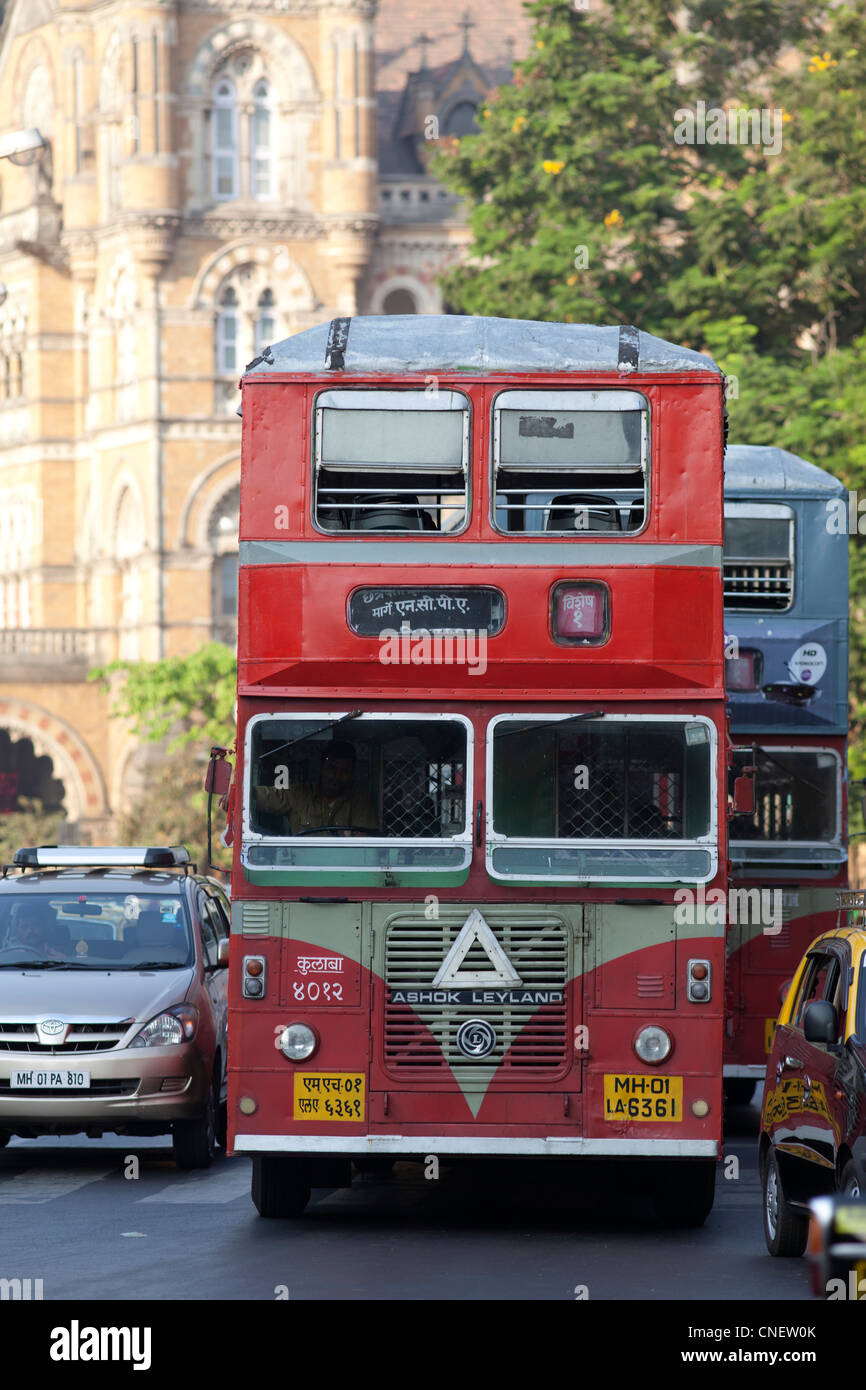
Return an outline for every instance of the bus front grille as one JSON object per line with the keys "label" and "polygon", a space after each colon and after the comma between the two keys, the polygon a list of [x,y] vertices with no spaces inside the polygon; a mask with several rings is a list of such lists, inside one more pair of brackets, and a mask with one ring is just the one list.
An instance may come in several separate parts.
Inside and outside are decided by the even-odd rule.
{"label": "bus front grille", "polygon": [[[393,918],[386,930],[385,960],[384,1056],[387,1069],[405,1074],[469,1065],[496,1067],[512,1078],[539,1070],[546,1072],[562,1070],[569,1062],[567,987],[569,972],[569,928],[561,918],[550,912],[484,909],[483,918],[521,982],[511,987],[494,976],[494,965],[477,938],[452,975],[454,982],[437,989],[435,1002],[401,1002],[399,995],[409,992],[429,993],[444,961],[467,921],[467,908],[453,910],[440,903],[440,918],[428,922],[422,914]],[[472,1019],[483,1019],[495,1036],[495,1044],[481,1056],[473,1057],[457,1044],[461,1025]],[[514,1002],[523,994],[534,995],[550,993],[550,1002]],[[466,985],[459,980],[473,972],[489,978],[489,982]],[[442,1002],[442,996],[456,992],[475,995],[459,1002]],[[502,993],[510,996],[506,1003],[496,999]]]}

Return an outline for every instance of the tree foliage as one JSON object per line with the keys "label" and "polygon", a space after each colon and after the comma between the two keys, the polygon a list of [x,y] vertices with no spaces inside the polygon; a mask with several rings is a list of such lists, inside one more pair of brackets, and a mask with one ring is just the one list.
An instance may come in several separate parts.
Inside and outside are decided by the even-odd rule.
{"label": "tree foliage", "polygon": [[[866,0],[810,6],[800,0],[689,0],[685,6],[650,0],[607,3],[588,12],[565,0],[538,0],[528,8],[535,25],[527,58],[516,66],[514,83],[491,94],[474,136],[443,142],[435,166],[440,177],[466,200],[472,235],[469,259],[443,276],[444,293],[454,312],[589,323],[629,323],[711,354],[735,381],[731,409],[731,442],[780,445],[818,463],[866,498],[866,241]],[[765,109],[782,142],[775,154],[766,143],[677,143],[677,114],[703,108]],[[851,714],[855,749],[866,718],[866,536],[851,543]],[[862,775],[866,759],[854,751],[851,765]]]}
{"label": "tree foliage", "polygon": [[129,718],[134,732],[146,741],[159,743],[167,739],[167,752],[173,752],[191,745],[231,744],[234,740],[234,715],[236,680],[236,659],[234,653],[222,644],[210,642],[188,656],[168,658],[154,662],[118,661],[90,672],[89,679],[102,682],[114,695],[113,716]]}

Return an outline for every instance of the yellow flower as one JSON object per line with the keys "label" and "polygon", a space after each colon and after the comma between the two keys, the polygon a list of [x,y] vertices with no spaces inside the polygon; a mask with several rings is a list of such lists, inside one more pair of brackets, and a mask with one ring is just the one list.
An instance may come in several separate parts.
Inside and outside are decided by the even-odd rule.
{"label": "yellow flower", "polygon": [[521,114],[515,118],[512,128],[514,133],[519,133],[519,132],[526,121],[526,116]]}
{"label": "yellow flower", "polygon": [[831,67],[839,64],[832,57],[829,51],[825,51],[823,55],[813,55],[810,61],[808,72],[813,73],[826,70]]}
{"label": "yellow flower", "polygon": [[624,219],[618,209],[614,209],[604,217],[604,225],[609,229],[621,225]]}
{"label": "yellow flower", "polygon": [[490,108],[484,108],[482,113],[484,118],[489,118],[491,114]]}
{"label": "yellow flower", "polygon": [[570,286],[574,286],[577,282],[578,278],[577,274],[573,274],[568,277],[566,283]]}
{"label": "yellow flower", "polygon": [[792,118],[791,114],[784,110],[782,112],[782,120],[783,124],[790,122]]}
{"label": "yellow flower", "polygon": [[540,49],[543,49],[545,45],[543,41],[539,40],[537,41],[536,42],[536,47]]}
{"label": "yellow flower", "polygon": [[546,173],[553,174],[558,174],[564,168],[564,161],[554,160],[545,160],[542,167]]}

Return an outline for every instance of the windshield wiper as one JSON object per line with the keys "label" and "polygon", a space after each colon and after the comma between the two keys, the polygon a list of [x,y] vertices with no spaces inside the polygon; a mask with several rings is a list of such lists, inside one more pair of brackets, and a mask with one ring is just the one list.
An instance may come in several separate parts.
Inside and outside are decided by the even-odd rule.
{"label": "windshield wiper", "polygon": [[6,962],[0,962],[0,969],[61,969],[78,970],[91,968],[90,966],[77,962],[73,962],[54,959]]}
{"label": "windshield wiper", "polygon": [[533,722],[527,722],[526,726],[522,728],[506,730],[502,732],[497,731],[494,737],[496,739],[506,737],[518,733],[527,733],[554,727],[558,728],[579,721],[604,718],[604,710],[594,710],[588,712],[578,713],[568,717],[547,723],[537,724]]}
{"label": "windshield wiper", "polygon": [[260,756],[259,763],[281,752],[342,724],[358,718],[362,713],[362,709],[356,709],[318,728],[311,730],[310,732],[268,751]]}
{"label": "windshield wiper", "polygon": [[753,744],[750,750],[753,755],[759,756],[772,765],[782,770],[790,778],[813,791],[824,801],[826,795],[826,789],[809,781],[809,780],[766,752],[763,748]]}
{"label": "windshield wiper", "polygon": [[123,970],[128,972],[133,971],[163,969],[182,969],[190,967],[178,963],[161,961],[151,961],[147,962],[136,963],[132,965],[112,965],[110,968]]}

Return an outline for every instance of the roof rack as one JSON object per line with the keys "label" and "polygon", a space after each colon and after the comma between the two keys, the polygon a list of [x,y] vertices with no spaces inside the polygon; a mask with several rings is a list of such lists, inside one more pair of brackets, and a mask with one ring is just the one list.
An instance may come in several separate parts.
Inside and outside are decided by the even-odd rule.
{"label": "roof rack", "polygon": [[196,866],[191,862],[188,850],[182,846],[115,846],[44,845],[33,847],[25,847],[16,851],[12,866],[22,870],[42,868],[109,868],[113,867],[166,868],[181,868],[186,872],[196,872]]}

